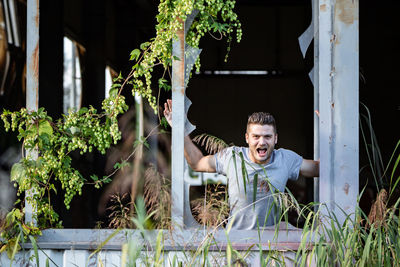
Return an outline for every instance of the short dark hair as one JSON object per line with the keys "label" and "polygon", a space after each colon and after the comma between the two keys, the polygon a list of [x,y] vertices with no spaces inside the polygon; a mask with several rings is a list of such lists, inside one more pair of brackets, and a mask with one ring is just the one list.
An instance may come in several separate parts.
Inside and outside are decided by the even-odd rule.
{"label": "short dark hair", "polygon": [[277,133],[276,123],[274,118],[270,113],[262,112],[255,112],[248,117],[247,127],[247,129],[250,124],[269,125],[273,126],[274,128],[274,132]]}

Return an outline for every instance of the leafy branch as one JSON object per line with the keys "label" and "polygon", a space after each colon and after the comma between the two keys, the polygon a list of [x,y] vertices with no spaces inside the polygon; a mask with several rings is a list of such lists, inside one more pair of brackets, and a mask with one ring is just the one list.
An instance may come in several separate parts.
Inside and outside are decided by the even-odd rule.
{"label": "leafy branch", "polygon": [[[176,33],[183,28],[183,23],[194,10],[199,11],[186,35],[186,43],[195,48],[199,47],[200,40],[206,33],[217,32],[223,37],[227,37],[229,53],[233,32],[236,31],[236,39],[239,43],[242,35],[241,25],[234,10],[235,0],[161,0],[158,8],[159,12],[157,16],[156,36],[147,42],[142,43],[138,49],[134,49],[130,54],[130,59],[133,63],[132,69],[125,79],[120,73],[114,80],[109,92],[109,97],[102,102],[102,110],[98,111],[92,106],[82,108],[78,110],[70,110],[55,122],[42,107],[36,111],[30,111],[24,108],[14,112],[4,110],[1,116],[5,129],[18,132],[18,140],[22,142],[23,149],[34,153],[23,153],[22,159],[11,168],[11,180],[18,188],[17,195],[30,191],[35,193],[25,195],[27,202],[31,204],[36,212],[34,216],[38,224],[39,229],[56,226],[61,227],[58,216],[51,205],[50,192],[57,193],[56,183],[60,184],[62,190],[65,194],[64,202],[68,210],[73,196],[82,193],[83,184],[92,184],[97,188],[111,181],[113,175],[120,169],[127,165],[128,160],[134,155],[139,146],[148,146],[146,140],[161,125],[165,125],[167,121],[159,115],[160,125],[151,131],[147,137],[136,141],[134,150],[125,160],[115,165],[114,171],[110,174],[101,178],[92,175],[89,182],[77,169],[72,167],[71,152],[77,152],[83,154],[97,150],[104,155],[109,147],[117,143],[121,138],[121,134],[118,124],[118,116],[129,110],[121,90],[128,86],[132,88],[132,94],[145,98],[154,111],[158,113],[160,90],[171,91],[170,83],[172,62],[180,59],[172,56],[172,44],[177,37]],[[15,208],[9,215],[13,218],[10,222],[14,231],[18,224],[23,226],[23,212]],[[153,68],[162,66],[164,69],[162,77],[158,79],[158,94],[157,98],[152,87],[153,75]],[[10,235],[5,238],[11,242],[15,235]],[[197,58],[196,69],[200,68],[200,62]]]}

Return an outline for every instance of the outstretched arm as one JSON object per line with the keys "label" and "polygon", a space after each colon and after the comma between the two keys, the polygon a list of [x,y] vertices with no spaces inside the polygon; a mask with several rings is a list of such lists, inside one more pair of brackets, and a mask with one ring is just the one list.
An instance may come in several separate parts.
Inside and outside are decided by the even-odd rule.
{"label": "outstretched arm", "polygon": [[319,160],[315,161],[316,160],[311,160],[303,159],[303,161],[300,168],[300,174],[305,177],[319,177]]}
{"label": "outstretched arm", "polygon": [[[184,141],[184,154],[187,161],[189,165],[194,171],[203,172],[216,172],[215,160],[213,155],[204,156],[202,153],[192,141],[189,136],[185,136]],[[164,106],[164,115],[168,123],[172,128],[172,100],[168,99]]]}

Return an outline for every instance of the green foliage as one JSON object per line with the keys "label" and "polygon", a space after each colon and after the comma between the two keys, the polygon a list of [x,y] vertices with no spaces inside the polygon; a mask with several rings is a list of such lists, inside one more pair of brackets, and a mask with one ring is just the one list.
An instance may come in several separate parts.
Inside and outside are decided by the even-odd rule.
{"label": "green foliage", "polygon": [[24,224],[23,220],[24,214],[22,210],[14,208],[7,215],[5,219],[4,225],[1,226],[0,241],[0,253],[5,251],[10,259],[13,259],[15,255],[21,248],[20,243],[26,241],[33,236],[42,234],[39,228],[34,226],[33,223]]}
{"label": "green foliage", "polygon": [[[226,36],[230,46],[233,32],[236,28],[236,39],[239,43],[242,34],[241,25],[234,10],[235,0],[183,0],[177,1],[161,0],[158,8],[159,12],[157,16],[156,36],[149,41],[142,43],[138,49],[134,49],[130,54],[130,60],[134,62],[131,71],[125,79],[121,73],[114,80],[109,92],[109,97],[103,101],[101,113],[93,107],[84,107],[79,110],[71,110],[60,119],[56,121],[49,117],[43,107],[36,111],[29,111],[24,108],[15,112],[4,110],[1,116],[6,131],[18,131],[18,140],[23,142],[23,147],[27,152],[20,161],[12,167],[11,180],[18,189],[18,195],[25,194],[25,198],[34,210],[34,219],[38,224],[39,229],[51,227],[62,227],[58,215],[53,209],[51,201],[51,193],[65,193],[64,201],[65,205],[69,210],[71,201],[77,194],[81,195],[83,184],[92,184],[97,188],[111,181],[111,175],[100,178],[93,173],[88,181],[79,171],[72,167],[71,153],[76,151],[82,154],[96,150],[103,154],[112,145],[117,143],[122,137],[118,127],[118,115],[122,114],[127,111],[128,107],[121,92],[126,85],[132,86],[132,94],[146,98],[156,113],[158,109],[156,98],[151,87],[153,67],[159,65],[164,68],[164,74],[158,81],[158,88],[167,91],[172,90],[166,75],[171,73],[172,60],[181,60],[172,54],[172,43],[177,37],[177,32],[182,29],[187,16],[196,10],[198,13],[186,35],[186,43],[193,47],[198,47],[201,37],[208,32],[219,33],[221,37]],[[19,213],[15,210],[10,213],[12,218],[6,230],[7,251],[21,240],[19,236],[14,234],[14,227],[20,225],[23,229],[23,212]],[[149,146],[144,137],[135,142],[134,146],[142,145]],[[119,169],[125,166],[124,162],[113,167]],[[57,192],[56,187],[58,182],[63,192]],[[199,59],[195,64],[199,68]],[[2,250],[6,249],[3,245]]]}
{"label": "green foliage", "polygon": [[[236,28],[236,41],[240,42],[242,34],[241,26],[237,14],[233,11],[235,4],[235,0],[183,0],[177,1],[165,0],[161,0],[158,9],[156,32],[156,37],[147,42],[142,43],[139,49],[135,49],[130,53],[130,58],[134,63],[132,70],[123,84],[130,83],[133,88],[132,93],[143,97],[147,99],[151,107],[157,112],[157,102],[151,88],[153,67],[158,65],[162,65],[165,71],[163,77],[158,80],[158,88],[168,91],[172,88],[164,77],[166,73],[171,73],[169,70],[172,65],[172,60],[181,60],[172,54],[172,42],[178,38],[176,34],[178,30],[183,29],[183,23],[190,14],[196,10],[198,13],[186,35],[186,43],[191,46],[197,48],[199,47],[200,39],[208,32],[219,32],[221,37],[227,36],[229,46],[233,37],[231,35]],[[196,62],[197,69],[201,68],[199,58]]]}
{"label": "green foliage", "polygon": [[[72,167],[70,153],[77,150],[82,154],[96,149],[104,154],[109,147],[117,142],[121,137],[118,127],[117,115],[126,111],[127,107],[122,96],[116,97],[114,102],[107,98],[103,103],[104,114],[98,114],[94,107],[83,108],[78,111],[71,111],[61,119],[55,122],[47,114],[42,107],[36,112],[28,112],[25,108],[17,112],[4,111],[1,116],[6,130],[19,131],[18,139],[23,141],[23,146],[28,152],[21,160],[12,167],[11,174],[11,180],[18,188],[18,195],[27,192],[32,192],[25,195],[25,199],[31,204],[35,211],[35,219],[41,228],[61,226],[58,222],[58,216],[52,207],[50,199],[51,191],[57,194],[55,183],[59,182],[65,194],[64,202],[67,208],[75,195],[81,193],[86,180],[78,171]],[[112,180],[107,177],[100,180],[93,177],[96,188]]]}

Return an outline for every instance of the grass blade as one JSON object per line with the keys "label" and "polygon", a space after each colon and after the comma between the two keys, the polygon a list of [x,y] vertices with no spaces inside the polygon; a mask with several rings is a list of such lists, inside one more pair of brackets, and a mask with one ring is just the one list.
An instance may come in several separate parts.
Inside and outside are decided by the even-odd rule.
{"label": "grass blade", "polygon": [[248,180],[248,176],[246,168],[244,159],[243,154],[241,151],[239,154],[241,161],[241,167],[243,183],[245,194],[247,193],[246,186]]}
{"label": "grass blade", "polygon": [[112,238],[119,233],[121,229],[117,229],[102,242],[95,251],[90,254],[87,260],[86,265],[87,267],[89,262],[89,261],[91,257],[100,251]]}
{"label": "grass blade", "polygon": [[32,246],[34,250],[34,255],[36,259],[36,265],[39,266],[39,260],[38,249],[36,241],[34,237],[30,235],[29,236],[30,240],[32,244]]}
{"label": "grass blade", "polygon": [[257,192],[258,184],[258,175],[257,172],[254,176],[253,183],[253,208],[255,208],[255,204]]}

